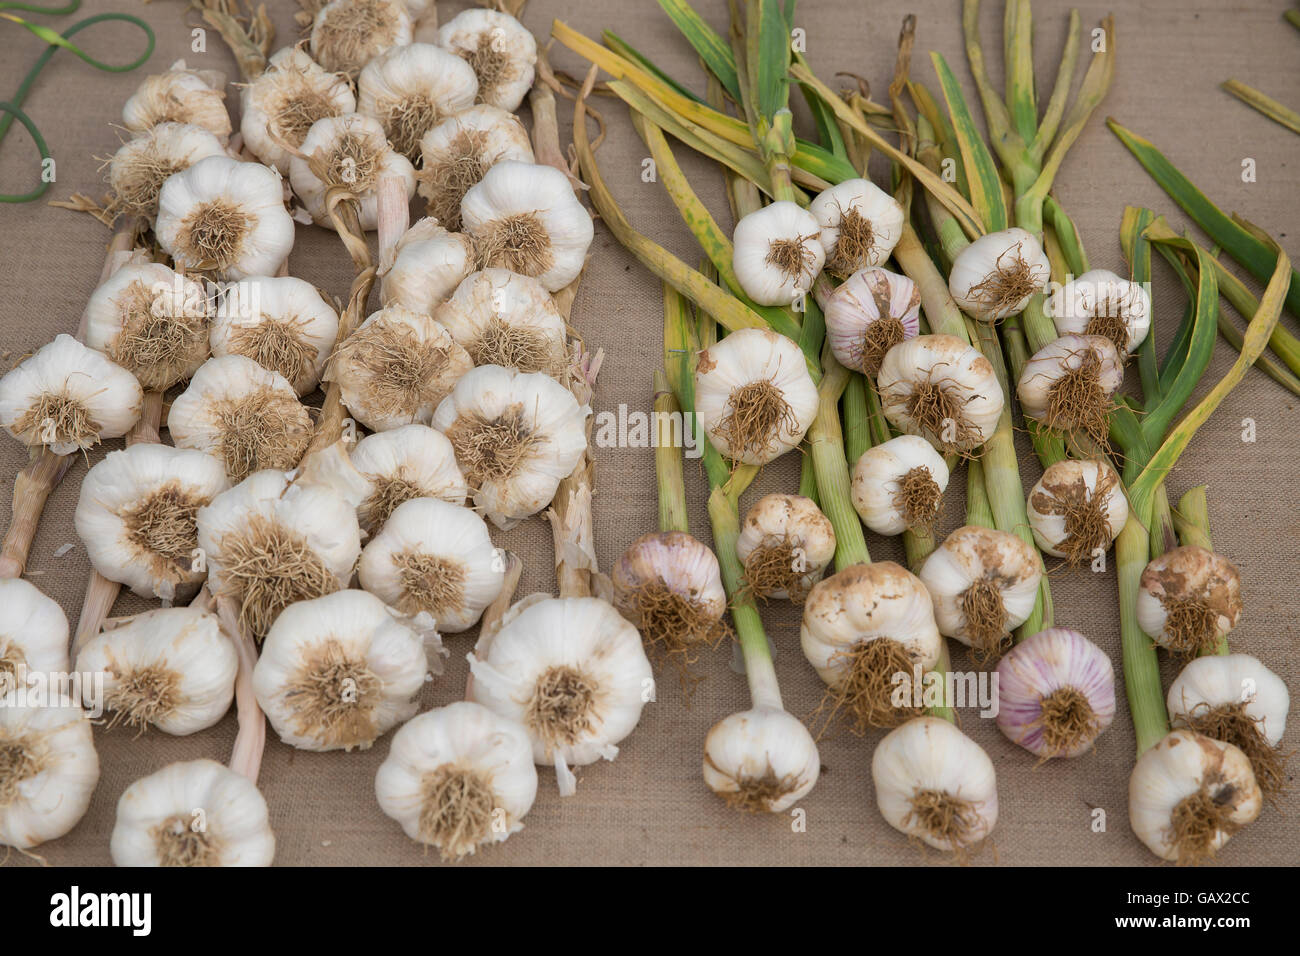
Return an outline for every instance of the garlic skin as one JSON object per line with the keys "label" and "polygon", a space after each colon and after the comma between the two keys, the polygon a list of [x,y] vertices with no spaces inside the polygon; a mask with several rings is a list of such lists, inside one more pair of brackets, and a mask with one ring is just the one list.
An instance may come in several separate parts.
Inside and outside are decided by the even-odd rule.
{"label": "garlic skin", "polygon": [[687,532],[649,532],[632,542],[610,572],[614,606],[638,629],[649,652],[668,660],[677,655],[676,661],[684,672],[701,645],[711,646],[729,633],[723,617],[727,609],[727,598],[720,574],[719,562],[714,552]]}
{"label": "garlic skin", "polygon": [[143,393],[134,375],[67,334],[60,334],[0,378],[0,426],[25,445],[36,448],[44,446],[59,456],[90,448],[103,439],[119,437],[131,429],[140,417]]}
{"label": "garlic skin", "polygon": [[851,499],[855,510],[865,525],[878,534],[889,536],[898,535],[910,528],[923,529],[932,526],[950,479],[950,471],[945,460],[926,439],[913,435],[900,435],[868,449],[853,466],[851,473]]}
{"label": "garlic skin", "polygon": [[309,751],[368,749],[381,735],[414,715],[418,707],[415,697],[424,684],[429,665],[423,636],[402,623],[380,599],[365,591],[345,590],[290,605],[280,614],[267,635],[253,673],[253,687],[257,700],[282,742]]}
{"label": "garlic skin", "polygon": [[1192,656],[1213,646],[1236,626],[1243,610],[1239,571],[1226,558],[1198,546],[1184,546],[1172,549],[1149,563],[1142,573],[1136,604],[1137,621],[1142,631],[1167,650]]}
{"label": "garlic skin", "polygon": [[426,218],[418,221],[399,239],[395,247],[395,258],[383,273],[380,284],[380,300],[384,307],[397,306],[430,316],[474,269],[474,250],[472,240],[461,234],[447,231],[435,219]]}
{"label": "garlic skin", "polygon": [[333,0],[320,8],[313,21],[310,36],[310,53],[325,70],[332,73],[344,73],[354,78],[370,60],[392,48],[410,44],[413,39],[413,20],[403,0]]}
{"label": "garlic skin", "polygon": [[820,240],[821,225],[813,214],[789,200],[772,203],[741,218],[734,231],[733,268],[743,290],[755,303],[768,306],[788,306],[802,294],[807,293],[825,263],[826,253]]}
{"label": "garlic skin", "polygon": [[310,283],[292,276],[250,278],[228,286],[218,305],[210,333],[210,346],[213,356],[242,355],[255,361],[264,368],[284,376],[299,397],[314,391],[337,338],[339,321],[338,313]]}
{"label": "garlic skin", "polygon": [[294,242],[294,222],[285,207],[281,177],[274,170],[256,163],[243,163],[225,156],[210,156],[169,177],[161,187],[155,230],[160,247],[173,258],[177,271],[214,271],[221,279],[238,280],[251,276],[275,274],[287,258]]}
{"label": "garlic skin", "polygon": [[1168,711],[1175,727],[1186,726],[1189,717],[1196,717],[1201,709],[1210,710],[1225,706],[1240,705],[1246,716],[1254,720],[1261,736],[1271,746],[1278,746],[1284,734],[1290,699],[1286,683],[1254,656],[1243,654],[1201,656],[1187,663],[1170,686],[1167,698]]}
{"label": "garlic skin", "polygon": [[696,413],[712,445],[725,457],[748,464],[764,465],[799,445],[818,411],[818,395],[801,349],[791,339],[766,329],[741,329],[699,353],[695,375]]}
{"label": "garlic skin", "polygon": [[827,268],[838,275],[847,276],[870,267],[878,266],[887,261],[901,236],[905,215],[900,203],[869,180],[862,178],[844,180],[822,192],[809,203],[809,211],[816,219],[820,227],[819,239],[825,252]]}
{"label": "garlic skin", "polygon": [[188,168],[198,161],[211,156],[225,155],[225,148],[221,140],[208,129],[189,123],[163,122],[135,135],[121,145],[110,160],[108,179],[113,195],[113,209],[142,216],[152,221],[157,214],[160,190],[166,179],[174,173]]}
{"label": "garlic skin", "polygon": [[517,110],[533,84],[537,51],[536,41],[532,33],[510,15],[490,9],[474,8],[460,12],[437,31],[437,43],[444,49],[463,58],[472,68],[478,79],[478,97],[480,102],[508,111]]}
{"label": "garlic skin", "polygon": [[63,673],[69,671],[69,625],[61,606],[23,578],[0,579],[0,606],[5,607],[5,623],[0,624],[0,697],[14,689],[25,675]]}
{"label": "garlic skin", "polygon": [[837,360],[847,367],[873,377],[877,374],[884,357],[893,346],[919,335],[920,295],[915,283],[907,277],[881,268],[867,268],[854,273],[831,294],[824,307],[828,341]]}
{"label": "garlic skin", "polygon": [[90,721],[77,703],[61,691],[54,691],[39,705],[21,691],[13,690],[0,697],[0,745],[7,756],[0,774],[0,845],[27,849],[67,834],[84,816],[99,778],[100,764],[93,743]]}
{"label": "garlic skin", "polygon": [[522,726],[478,704],[461,701],[418,715],[403,725],[394,735],[389,754],[376,775],[375,792],[381,811],[399,823],[410,839],[438,848],[446,861],[474,854],[478,848],[502,842],[524,827],[522,820],[534,803],[538,783],[530,739]]}
{"label": "garlic skin", "polygon": [[475,504],[498,528],[506,529],[543,509],[552,499],[561,480],[572,472],[587,448],[585,422],[592,409],[579,405],[569,390],[541,373],[522,373],[496,366],[482,366],[465,373],[438,407],[431,424],[450,439]]}
{"label": "garlic skin", "polygon": [[1118,474],[1106,461],[1068,459],[1051,464],[1030,491],[1027,501],[1028,522],[1040,550],[1049,555],[1065,558],[1075,565],[1091,559],[1111,546],[1125,525],[1130,510]]}
{"label": "garlic skin", "polygon": [[402,180],[408,201],[415,193],[415,171],[409,160],[390,146],[385,131],[377,119],[357,113],[322,118],[312,125],[303,141],[299,155],[291,156],[289,178],[293,191],[317,225],[332,229],[336,228],[328,208],[327,198],[332,188],[343,188],[355,195],[360,226],[363,231],[374,231],[378,224],[378,181],[386,175]]}
{"label": "garlic skin", "polygon": [[469,508],[430,498],[414,498],[396,507],[382,531],[363,548],[358,571],[362,587],[409,617],[424,611],[432,616],[440,632],[459,633],[475,625],[485,608],[499,596],[504,582],[505,560],[492,543],[485,521]]}
{"label": "garlic skin", "polygon": [[264,164],[287,176],[289,171],[291,155],[288,147],[300,148],[310,126],[320,119],[355,112],[356,98],[346,78],[337,73],[326,71],[302,48],[295,46],[280,49],[269,60],[265,71],[242,88],[240,133],[246,147]]}
{"label": "garlic skin", "polygon": [[195,566],[196,512],[230,486],[222,463],[204,452],[151,443],[138,443],[111,453],[89,469],[82,483],[74,518],[77,533],[84,545],[93,568],[103,577],[125,585],[141,597],[174,600],[179,592],[204,580],[205,568]]}
{"label": "garlic skin", "polygon": [[357,112],[378,119],[394,149],[412,161],[420,157],[420,141],[426,133],[444,119],[473,104],[478,93],[478,80],[472,68],[459,57],[432,44],[417,42],[391,48],[370,60],[361,71],[358,80]]}
{"label": "garlic skin", "polygon": [[998,800],[994,765],[985,751],[950,722],[934,717],[918,717],[889,732],[878,744],[872,758],[871,774],[880,813],[892,827],[939,850],[960,853],[972,848],[990,834],[998,819]]}
{"label": "garlic skin", "polygon": [[496,365],[524,372],[542,372],[560,379],[569,365],[567,325],[550,293],[538,280],[497,268],[489,268],[471,274],[460,283],[447,301],[438,308],[434,316],[467,352],[475,365]]}
{"label": "garlic skin", "polygon": [[210,759],[172,763],[130,785],[118,800],[115,824],[109,842],[114,865],[121,867],[191,866],[270,867],[276,845],[265,799],[252,781]]}
{"label": "garlic skin", "polygon": [[366,489],[357,508],[358,522],[367,533],[374,533],[380,529],[394,510],[403,503],[415,498],[439,499],[455,505],[463,505],[469,491],[456,460],[453,445],[443,434],[425,425],[412,424],[367,436],[357,443],[351,454],[351,463],[366,483]]}
{"label": "garlic skin", "polygon": [[134,132],[144,132],[164,122],[192,124],[203,128],[215,135],[224,147],[230,136],[232,124],[224,102],[225,75],[218,71],[187,69],[184,59],[176,61],[165,73],[147,76],[123,106],[123,126]]}
{"label": "garlic skin", "polygon": [[306,408],[298,400],[297,392],[284,376],[264,368],[242,354],[210,359],[194,374],[187,389],[173,401],[166,424],[177,447],[202,451],[222,461],[228,476],[236,482],[261,469],[289,469],[296,465],[313,434],[313,425]]}
{"label": "garlic skin", "polygon": [[820,772],[820,759],[814,739],[802,722],[783,710],[772,707],[757,707],[728,716],[711,728],[704,744],[703,776],[709,787],[733,808],[762,812],[780,813],[793,806],[814,787]]}
{"label": "garlic skin", "polygon": [[428,201],[428,214],[453,231],[461,229],[460,206],[466,191],[481,180],[486,172],[499,162],[507,160],[528,164],[534,163],[535,157],[527,131],[521,122],[511,112],[480,103],[460,111],[442,121],[427,132],[420,141],[421,169],[417,174],[419,194]]}
{"label": "garlic skin", "polygon": [[1051,275],[1050,262],[1038,239],[1024,229],[1014,227],[980,237],[960,252],[954,260],[949,277],[949,291],[962,310],[972,317],[984,321],[995,321],[1021,312],[1032,296],[1046,287]]}
{"label": "garlic skin", "polygon": [[[143,731],[149,724],[170,735],[183,736],[214,726],[230,710],[239,660],[231,639],[224,635],[216,616],[199,608],[179,606],[145,612],[92,638],[77,655],[76,670],[84,674],[104,674],[104,707],[113,714],[110,726],[120,722]],[[93,706],[94,685],[84,684],[86,706]]]}
{"label": "garlic skin", "polygon": [[500,267],[538,279],[551,293],[566,287],[579,276],[595,233],[591,217],[575,196],[567,175],[553,167],[502,159],[487,170],[480,181],[466,191],[460,209],[463,230],[474,239],[484,267]]}
{"label": "garlic skin", "polygon": [[1103,335],[1111,339],[1122,357],[1133,353],[1146,337],[1151,327],[1151,295],[1141,284],[1127,280],[1108,270],[1096,269],[1053,289],[1046,303],[1046,314],[1052,319],[1059,334]]}
{"label": "garlic skin", "polygon": [[736,543],[737,556],[745,568],[746,586],[757,596],[780,600],[789,599],[802,600],[813,585],[818,581],[834,556],[836,540],[832,523],[810,498],[794,494],[770,493],[757,500],[747,512]]}
{"label": "garlic skin", "polygon": [[1129,822],[1136,836],[1159,858],[1190,864],[1213,856],[1239,828],[1257,819],[1264,801],[1247,757],[1236,747],[1187,730],[1174,730],[1138,757],[1129,781]]}
{"label": "garlic skin", "polygon": [[953,335],[920,335],[896,345],[886,353],[877,376],[877,384],[885,417],[901,431],[924,438],[942,452],[967,452],[984,443],[994,433],[1006,399],[992,367],[979,351]]}
{"label": "garlic skin", "polygon": [[[1105,420],[1113,396],[1123,380],[1123,361],[1109,338],[1095,335],[1065,335],[1044,346],[1027,361],[1017,384],[1017,392],[1024,414],[1053,429],[1086,431],[1095,438],[1105,438],[1107,424]],[[1087,397],[1081,399],[1076,393],[1086,389]]]}
{"label": "garlic skin", "polygon": [[997,664],[999,710],[996,719],[999,728],[1008,739],[1041,758],[1076,757],[1091,750],[1097,737],[1109,727],[1116,713],[1114,670],[1108,655],[1078,631],[1061,627],[1047,628],[1015,645]]}

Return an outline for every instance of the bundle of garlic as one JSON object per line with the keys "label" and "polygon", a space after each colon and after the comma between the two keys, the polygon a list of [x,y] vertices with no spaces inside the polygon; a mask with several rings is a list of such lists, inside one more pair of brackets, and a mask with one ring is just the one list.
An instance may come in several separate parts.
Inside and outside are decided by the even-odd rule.
{"label": "bundle of garlic", "polygon": [[263,163],[285,175],[289,173],[292,151],[300,149],[309,130],[318,120],[350,113],[356,111],[356,98],[346,78],[323,68],[301,47],[282,48],[270,58],[265,71],[244,87],[241,96],[242,112],[240,130],[246,148]]}
{"label": "bundle of garlic", "polygon": [[471,68],[477,79],[477,101],[507,111],[517,109],[532,86],[538,53],[534,35],[509,14],[489,9],[470,9],[463,11],[439,28],[436,41],[440,47],[462,58]]}
{"label": "bundle of garlic", "polygon": [[1020,227],[986,234],[965,247],[954,259],[949,277],[949,291],[955,301],[968,316],[984,321],[995,321],[1021,312],[1032,296],[1046,287],[1051,275],[1050,262],[1038,239]]}
{"label": "bundle of garlic", "polygon": [[836,275],[847,277],[887,262],[901,236],[906,213],[900,203],[868,179],[856,178],[845,180],[822,191],[809,205],[808,210],[816,219],[820,227],[819,239],[824,250],[826,268]]}
{"label": "bundle of garlic", "polygon": [[474,103],[479,92],[477,76],[464,60],[432,44],[417,42],[392,48],[370,60],[361,71],[357,83],[357,112],[378,120],[394,149],[413,162],[421,156],[421,142],[425,135],[442,121]]}
{"label": "bundle of garlic", "polygon": [[61,674],[68,672],[69,658],[68,650],[69,624],[60,605],[40,592],[35,586],[20,578],[0,578],[0,604],[5,610],[5,623],[0,626],[0,696],[25,685],[31,676]]}
{"label": "bundle of garlic", "polygon": [[919,335],[920,293],[911,279],[873,266],[854,273],[831,293],[823,304],[828,340],[836,360],[846,367],[873,377],[878,373],[885,356],[895,345]]}
{"label": "bundle of garlic", "polygon": [[134,132],[142,132],[164,123],[192,124],[207,130],[217,137],[223,148],[233,129],[224,101],[225,75],[218,71],[188,69],[184,60],[177,60],[166,73],[147,76],[124,105],[122,113],[124,127]]}
{"label": "bundle of garlic", "polygon": [[222,141],[210,130],[192,123],[162,122],[134,135],[120,146],[108,163],[108,179],[113,198],[110,205],[112,211],[140,217],[152,222],[157,215],[160,191],[165,181],[173,174],[185,170],[206,157],[226,155]]}
{"label": "bundle of garlic", "polygon": [[1141,573],[1136,604],[1137,621],[1143,631],[1162,647],[1188,658],[1207,652],[1220,643],[1239,621],[1243,609],[1238,569],[1225,558],[1200,546],[1186,545],[1175,548],[1152,560]]}
{"label": "bundle of garlic", "polygon": [[1064,558],[1071,567],[1095,559],[1109,549],[1125,525],[1130,512],[1119,475],[1104,459],[1083,461],[1067,459],[1051,464],[1030,491],[1027,502],[1027,517],[1036,542],[1043,553]]}
{"label": "bundle of garlic", "polygon": [[460,206],[466,192],[482,180],[487,171],[499,162],[507,160],[530,164],[536,159],[525,127],[513,114],[493,106],[481,104],[466,108],[445,119],[426,132],[420,142],[421,167],[417,175],[419,193],[428,202],[428,213],[449,229],[458,230],[461,226]]}
{"label": "bundle of garlic", "polygon": [[1112,341],[1105,336],[1068,334],[1054,340],[1035,353],[1025,364],[1017,385],[1017,392],[1024,415],[1041,423],[1045,427],[1066,433],[1082,433],[1104,447],[1107,440],[1112,399],[1123,379],[1123,360]]}
{"label": "bundle of garlic", "polygon": [[413,22],[405,0],[332,0],[319,8],[311,24],[310,51],[315,60],[330,73],[345,73],[354,78],[370,60],[392,48],[411,44],[413,37]]}
{"label": "bundle of garlic", "polygon": [[299,150],[290,158],[289,178],[293,191],[317,225],[336,228],[332,210],[335,193],[344,193],[354,198],[361,231],[371,231],[377,229],[379,218],[378,182],[385,176],[400,179],[407,201],[415,194],[415,171],[408,159],[390,146],[384,129],[376,119],[356,113],[321,118],[310,127]]}
{"label": "bundle of garlic", "polygon": [[934,523],[951,474],[946,462],[925,439],[912,435],[900,435],[872,447],[862,454],[852,468],[852,497],[854,509],[868,528],[881,535],[898,535],[906,530],[927,531]]}
{"label": "bundle of garlic", "polygon": [[1059,335],[1100,335],[1111,340],[1121,357],[1133,354],[1151,329],[1151,301],[1149,292],[1139,283],[1124,279],[1109,270],[1097,269],[1086,272],[1053,290],[1046,303],[1047,315],[1052,319]]}
{"label": "bundle of garlic", "polygon": [[524,372],[543,372],[561,381],[569,363],[567,325],[553,298],[543,285],[535,279],[498,268],[488,268],[471,274],[460,283],[447,301],[438,307],[435,317],[467,352],[475,365],[496,365]]}
{"label": "bundle of garlic", "polygon": [[436,219],[426,218],[418,221],[405,232],[393,248],[394,259],[381,270],[380,301],[385,307],[398,306],[425,315],[434,316],[438,308],[472,271],[475,253],[472,242],[463,234],[447,231]]}
{"label": "bundle of garlic", "polygon": [[971,451],[989,439],[994,433],[1004,406],[1005,399],[992,365],[979,351],[954,335],[931,334],[917,336],[897,344],[886,353],[876,378],[885,417],[900,431],[922,437],[945,453]]}
{"label": "bundle of garlic", "polygon": [[835,555],[836,541],[833,526],[814,501],[801,495],[770,493],[754,503],[746,514],[737,543],[737,554],[744,567],[746,588],[757,597],[802,602]]}

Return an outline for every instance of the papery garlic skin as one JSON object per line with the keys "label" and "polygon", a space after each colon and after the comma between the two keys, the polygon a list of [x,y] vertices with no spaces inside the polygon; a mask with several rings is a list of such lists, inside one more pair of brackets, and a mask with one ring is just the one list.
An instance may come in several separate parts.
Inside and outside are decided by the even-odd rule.
{"label": "papery garlic skin", "polygon": [[[1064,335],[1038,350],[1026,363],[1017,384],[1017,393],[1024,414],[1054,429],[1075,429],[1088,430],[1105,427],[1104,419],[1112,397],[1123,381],[1123,362],[1111,339],[1095,335]],[[1072,379],[1093,387],[1094,393],[1084,405],[1058,393],[1058,386]]]}
{"label": "papery garlic skin", "polygon": [[435,317],[467,352],[476,365],[498,365],[524,372],[541,372],[560,378],[568,364],[567,325],[552,296],[538,280],[497,268],[490,268],[472,273],[460,283],[450,297],[435,313]]}
{"label": "papery garlic skin", "polygon": [[310,52],[326,71],[350,74],[354,78],[371,59],[394,47],[410,44],[413,38],[413,22],[404,0],[333,0],[320,8],[313,21],[310,36]]}
{"label": "papery garlic skin", "polygon": [[[90,639],[77,655],[76,671],[83,674],[103,674],[104,709],[113,714],[112,722],[122,721],[141,730],[150,724],[171,735],[183,736],[214,726],[230,710],[239,660],[231,639],[223,633],[216,616],[199,608],[181,606],[145,612]],[[90,682],[83,684],[86,707],[93,707],[96,688]]]}
{"label": "papery garlic skin", "polygon": [[1269,746],[1277,746],[1284,735],[1290,700],[1286,683],[1255,657],[1246,654],[1204,655],[1187,663],[1169,687],[1166,704],[1174,727],[1186,726],[1189,716],[1193,718],[1221,707],[1239,705],[1247,717],[1254,720],[1260,735]]}
{"label": "papery garlic skin", "polygon": [[[535,801],[538,780],[530,741],[523,726],[473,702],[456,702],[413,717],[394,734],[389,754],[376,775],[375,790],[381,811],[399,823],[410,839],[439,848],[445,860],[474,854],[478,848],[503,841],[524,827],[522,820]],[[429,805],[442,793],[449,793],[453,807]],[[480,817],[490,801],[491,814],[484,820],[466,817],[471,807]],[[455,807],[458,798],[471,804],[470,808]]]}
{"label": "papery garlic skin", "polygon": [[[899,831],[942,851],[961,852],[973,847],[990,834],[998,819],[998,800],[994,765],[983,749],[952,724],[936,717],[918,717],[894,729],[879,742],[873,755],[871,772],[878,808],[887,822]],[[939,829],[926,824],[926,808],[941,818],[945,811],[953,817],[947,828]]]}
{"label": "papery garlic skin", "polygon": [[121,145],[110,160],[108,179],[113,195],[113,208],[129,214],[141,215],[152,222],[158,211],[158,200],[162,185],[169,176],[207,157],[225,155],[225,148],[221,140],[206,128],[190,123],[164,122],[138,133]]}
{"label": "papery garlic skin", "polygon": [[[781,600],[795,598],[801,600],[820,578],[834,556],[836,540],[832,524],[812,500],[804,496],[771,492],[756,501],[747,512],[736,543],[737,556],[745,567],[747,586],[759,596]],[[770,567],[774,558],[778,563],[777,568]]]}
{"label": "papery garlic skin", "polygon": [[412,424],[367,436],[357,443],[351,454],[351,463],[367,484],[366,490],[357,509],[359,523],[366,532],[373,533],[383,526],[393,511],[404,502],[417,497],[437,499],[462,506],[469,491],[456,460],[453,446],[442,433],[422,424]]}
{"label": "papery garlic skin", "polygon": [[[699,353],[695,374],[696,412],[710,442],[723,456],[748,464],[764,464],[795,448],[803,438],[818,411],[818,395],[801,349],[791,339],[766,329],[741,329]],[[745,419],[756,418],[759,424],[752,428]]]}
{"label": "papery garlic skin", "polygon": [[478,101],[509,111],[517,110],[533,84],[537,49],[534,35],[510,15],[495,10],[475,8],[463,11],[439,28],[436,38],[439,46],[465,59],[473,68],[478,78]]}
{"label": "papery garlic skin", "polygon": [[851,473],[851,499],[855,510],[865,525],[876,533],[889,536],[900,534],[909,528],[926,528],[933,522],[950,478],[950,472],[946,462],[924,438],[912,435],[900,435],[868,449],[853,466]]}
{"label": "papery garlic skin", "polygon": [[757,304],[770,306],[787,306],[809,291],[825,263],[826,253],[819,238],[822,228],[816,217],[792,201],[776,201],[745,216],[738,222],[734,232],[733,269],[744,292]]}
{"label": "papery garlic skin", "polygon": [[933,334],[918,336],[896,345],[886,353],[876,378],[884,414],[891,424],[907,433],[922,436],[942,452],[967,452],[984,443],[994,432],[1006,400],[991,364],[980,352],[956,336]]}
{"label": "papery garlic skin", "polygon": [[0,697],[13,690],[30,675],[64,673],[69,670],[69,625],[62,608],[28,581],[20,578],[0,579],[0,604],[4,609],[4,622],[0,624]]}
{"label": "papery garlic skin", "polygon": [[15,689],[0,697],[0,746],[7,756],[0,774],[0,845],[28,849],[68,833],[84,816],[99,778],[100,765],[93,743],[90,721],[77,703],[59,690],[37,704],[24,691]]}
{"label": "papery garlic skin", "polygon": [[1049,555],[1081,561],[1091,559],[1108,549],[1122,530],[1128,518],[1129,508],[1118,474],[1106,461],[1066,459],[1049,465],[1030,492],[1027,501],[1027,516],[1031,530],[1040,550]]}
{"label": "papery garlic skin", "polygon": [[370,60],[361,71],[358,80],[357,112],[377,119],[396,151],[413,161],[420,156],[420,144],[424,135],[444,119],[473,104],[478,93],[478,80],[472,68],[459,57],[433,44],[417,42],[391,48]]}
{"label": "papery garlic skin", "polygon": [[974,318],[985,321],[995,321],[1021,312],[1032,296],[1046,287],[1051,275],[1050,262],[1038,239],[1024,229],[1015,227],[981,236],[960,252],[953,262],[949,277],[949,291],[962,310]]}
{"label": "papery garlic skin", "polygon": [[814,787],[819,776],[821,764],[815,741],[803,723],[785,711],[772,707],[757,707],[730,715],[711,728],[704,744],[703,776],[709,787],[732,806],[740,809],[780,813],[793,806]]}
{"label": "papery garlic skin", "polygon": [[1076,334],[1109,336],[1122,357],[1135,351],[1149,333],[1151,325],[1151,301],[1149,292],[1140,284],[1123,278],[1107,269],[1091,270],[1053,290],[1046,303],[1046,313],[1054,322],[1058,335]]}
{"label": "papery garlic skin", "polygon": [[378,224],[378,181],[385,176],[396,178],[402,182],[407,200],[413,197],[415,190],[415,171],[409,160],[390,146],[385,131],[377,119],[357,113],[322,118],[312,125],[302,143],[300,154],[291,157],[289,177],[293,190],[316,224],[331,229],[335,228],[329,209],[328,197],[332,188],[342,188],[354,194],[361,230],[374,231]]}
{"label": "papery garlic skin", "polygon": [[1198,546],[1189,545],[1172,549],[1148,563],[1141,576],[1136,604],[1137,621],[1143,632],[1167,649],[1194,654],[1209,647],[1227,635],[1238,623],[1243,609],[1239,571],[1226,558]]}
{"label": "papery garlic skin", "polygon": [[233,127],[224,100],[225,75],[218,71],[188,69],[184,60],[178,60],[164,73],[147,76],[123,106],[123,126],[134,132],[146,131],[164,122],[186,123],[202,127],[216,136],[224,147]]}
{"label": "papery garlic skin", "polygon": [[869,180],[860,177],[842,181],[821,192],[809,205],[808,210],[816,219],[820,227],[819,239],[825,252],[827,268],[841,276],[848,276],[860,270],[886,262],[901,237],[905,216],[900,203]]}
{"label": "papery garlic skin", "polygon": [[474,250],[472,241],[462,234],[447,231],[434,218],[420,219],[404,233],[395,246],[395,258],[383,273],[380,284],[380,301],[386,307],[397,305],[412,311],[432,316],[440,305],[472,271],[474,266]]}
{"label": "papery garlic skin", "polygon": [[[568,176],[554,167],[504,160],[493,165],[478,183],[467,190],[461,204],[462,229],[475,240],[483,266],[506,268],[538,279],[548,290],[554,292],[570,284],[581,272],[595,232],[590,215],[574,195]],[[526,243],[519,242],[522,235],[528,239]]]}
{"label": "papery garlic skin", "polygon": [[129,785],[118,801],[115,823],[109,843],[114,865],[121,867],[189,866],[268,867],[273,862],[275,843],[266,802],[254,782],[210,759],[174,763]]}
{"label": "papery garlic skin", "polygon": [[824,307],[828,341],[837,360],[848,368],[875,376],[887,352],[895,345],[919,334],[920,295],[915,283],[907,277],[881,268],[867,268],[854,273],[831,294]]}
{"label": "papery garlic skin", "polygon": [[143,392],[135,377],[100,353],[61,333],[0,378],[0,426],[28,447],[48,447],[54,454],[65,455],[92,447],[103,439],[119,437],[131,429],[140,418]]}
{"label": "papery garlic skin", "polygon": [[242,110],[240,131],[246,147],[263,163],[274,168],[283,175],[288,175],[291,156],[290,148],[300,148],[310,126],[319,119],[355,112],[357,99],[345,77],[325,70],[302,48],[294,46],[280,49],[269,60],[265,71],[242,88],[241,100]]}
{"label": "papery garlic skin", "polygon": [[508,160],[528,164],[534,163],[535,157],[527,131],[521,122],[511,113],[490,105],[479,104],[460,111],[445,119],[426,133],[420,142],[421,170],[417,175],[419,192],[428,202],[428,213],[450,230],[461,229],[460,206],[466,191],[481,180],[486,172],[499,162]]}

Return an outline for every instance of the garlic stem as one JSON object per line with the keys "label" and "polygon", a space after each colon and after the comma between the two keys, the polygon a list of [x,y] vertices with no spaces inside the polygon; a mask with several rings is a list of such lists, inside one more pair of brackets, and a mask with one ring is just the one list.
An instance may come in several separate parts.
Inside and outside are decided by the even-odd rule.
{"label": "garlic stem", "polygon": [[259,774],[266,736],[266,721],[253,689],[253,671],[257,663],[257,654],[251,634],[239,626],[237,610],[231,598],[217,598],[217,612],[224,632],[234,645],[239,661],[235,685],[235,696],[239,729],[233,746],[229,767],[255,784]]}
{"label": "garlic stem", "polygon": [[860,519],[852,504],[851,486],[838,410],[839,397],[848,384],[850,373],[826,351],[824,355],[825,374],[819,386],[819,410],[808,432],[808,444],[817,480],[819,505],[830,520],[836,536],[835,569],[840,570],[858,563],[868,563],[870,559]]}
{"label": "garlic stem", "polygon": [[1154,642],[1143,632],[1137,621],[1137,601],[1142,574],[1148,562],[1149,537],[1140,517],[1133,508],[1115,544],[1123,658],[1124,684],[1133,722],[1139,756],[1169,733],[1169,724]]}
{"label": "garlic stem", "polygon": [[657,426],[671,433],[656,435],[655,459],[659,509],[659,530],[665,532],[689,532],[682,452],[672,440],[672,420],[682,421],[682,438],[689,426],[676,398],[669,387],[666,373],[656,369],[654,377],[655,390],[654,405]]}
{"label": "garlic stem", "polygon": [[986,491],[983,463],[977,459],[970,459],[967,463],[967,507],[966,524],[990,528],[995,528],[993,515]]}
{"label": "garlic stem", "polygon": [[[479,632],[473,651],[475,657],[480,660],[487,659],[493,637],[501,627],[503,618],[514,602],[514,598],[522,573],[523,564],[516,554],[506,551],[504,555],[506,564],[501,590],[496,599],[485,608],[479,622]],[[465,700],[473,700],[474,677],[472,667],[467,674]]]}

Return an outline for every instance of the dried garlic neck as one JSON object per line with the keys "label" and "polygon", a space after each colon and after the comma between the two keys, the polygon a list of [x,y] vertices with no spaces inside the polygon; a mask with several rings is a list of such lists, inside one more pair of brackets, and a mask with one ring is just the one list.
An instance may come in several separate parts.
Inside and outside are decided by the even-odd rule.
{"label": "dried garlic neck", "polygon": [[548,751],[574,743],[595,730],[598,720],[596,709],[599,687],[592,677],[566,665],[551,667],[539,678],[526,708],[525,723],[545,744]]}
{"label": "dried garlic neck", "polygon": [[421,806],[419,820],[419,831],[422,841],[439,846],[444,861],[462,858],[491,837],[496,800],[489,778],[476,770],[445,766],[425,775],[421,785]]}
{"label": "dried garlic neck", "polygon": [[374,705],[382,687],[382,680],[370,670],[365,660],[352,658],[338,640],[330,639],[310,651],[296,675],[287,685],[284,696],[294,709],[293,718],[297,734],[347,749],[368,745],[376,735]]}

